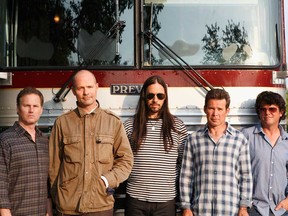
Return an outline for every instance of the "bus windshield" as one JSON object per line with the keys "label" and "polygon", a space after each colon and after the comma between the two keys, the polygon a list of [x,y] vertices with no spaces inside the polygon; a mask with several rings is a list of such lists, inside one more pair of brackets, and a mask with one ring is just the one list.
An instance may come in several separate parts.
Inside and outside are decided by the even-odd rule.
{"label": "bus windshield", "polygon": [[100,0],[94,1],[80,0],[27,0],[23,1],[19,0],[2,0],[0,4],[0,40],[1,38],[0,49],[1,57],[0,66],[12,67],[39,66],[56,66],[103,65],[134,65],[134,49],[132,41],[134,40],[133,25],[133,5],[132,0],[120,1],[121,4],[113,0]]}
{"label": "bus windshield", "polygon": [[[195,66],[223,66],[227,65],[242,66],[274,66],[280,62],[280,52],[283,46],[281,36],[281,2],[268,0],[142,0],[140,7],[135,7],[136,0],[99,0],[95,1],[81,0],[24,0],[1,0],[0,5],[0,67],[4,68],[23,67],[70,67],[82,65],[111,67],[112,66],[155,66],[172,66],[176,64],[172,52],[189,64]],[[166,47],[156,45],[151,35],[159,39]],[[142,26],[138,28],[139,22]]]}
{"label": "bus windshield", "polygon": [[[279,63],[279,33],[281,23],[280,12],[280,2],[267,0],[172,0],[146,0],[144,6],[145,10],[144,19],[145,32],[149,32],[155,36],[166,45],[168,50],[170,49],[183,59],[190,65],[261,65],[267,66],[274,65]],[[146,65],[167,65],[176,64],[172,57],[162,47],[158,47],[151,42],[151,37],[148,36],[145,41],[146,48],[145,55]]]}

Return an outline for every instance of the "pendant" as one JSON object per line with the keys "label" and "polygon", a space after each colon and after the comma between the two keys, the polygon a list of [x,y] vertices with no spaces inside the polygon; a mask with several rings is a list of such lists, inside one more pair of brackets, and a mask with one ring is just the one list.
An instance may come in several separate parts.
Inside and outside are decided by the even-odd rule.
{"label": "pendant", "polygon": [[154,131],[155,130],[155,126],[152,126],[152,130]]}

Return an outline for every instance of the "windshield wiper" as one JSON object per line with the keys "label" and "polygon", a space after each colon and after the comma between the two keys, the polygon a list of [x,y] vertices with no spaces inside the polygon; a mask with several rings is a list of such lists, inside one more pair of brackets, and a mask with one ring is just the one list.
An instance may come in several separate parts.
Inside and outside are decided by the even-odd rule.
{"label": "windshield wiper", "polygon": [[[105,41],[108,39],[113,37],[113,36],[118,34],[121,29],[125,27],[125,21],[118,21],[113,24],[113,25],[101,39],[93,48],[88,54],[91,59],[101,55],[101,54],[105,49]],[[79,68],[73,72],[73,73],[68,79],[62,86],[60,90],[56,93],[53,99],[56,103],[60,102],[65,100],[65,98],[71,89],[71,83],[73,79],[73,78],[79,69],[80,68],[85,64],[85,59],[83,62],[79,64]],[[116,50],[116,53],[120,51],[118,50]]]}
{"label": "windshield wiper", "polygon": [[[100,31],[96,31],[97,35],[95,35],[97,40],[94,40],[95,44],[91,44],[91,48],[90,46],[87,53],[87,47],[83,47],[82,50],[85,50],[85,57],[83,56],[85,63],[85,59],[97,59],[101,57],[107,50],[106,50],[110,44],[115,42],[116,47],[115,48],[115,55],[119,55],[120,51],[119,50],[119,33],[125,26],[125,21],[116,21],[113,25],[107,32],[104,36]],[[97,37],[99,37],[99,39],[98,40]]]}
{"label": "windshield wiper", "polygon": [[[171,59],[177,63],[183,70],[186,75],[199,87],[202,87],[205,91],[209,92],[209,89],[214,89],[214,87],[200,74],[178,55],[161,40],[155,35],[150,31],[148,31],[143,33],[150,41],[153,46],[154,47],[166,57],[171,63],[175,65],[171,60]],[[208,90],[206,87],[207,85],[209,88]],[[192,71],[193,73],[190,72]]]}

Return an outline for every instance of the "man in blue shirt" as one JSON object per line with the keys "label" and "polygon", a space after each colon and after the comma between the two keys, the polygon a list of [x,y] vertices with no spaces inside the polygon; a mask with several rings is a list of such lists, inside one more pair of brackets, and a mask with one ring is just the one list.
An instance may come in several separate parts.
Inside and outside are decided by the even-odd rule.
{"label": "man in blue shirt", "polygon": [[255,107],[260,123],[250,128],[243,129],[243,133],[248,138],[249,144],[252,170],[253,182],[253,204],[251,208],[248,212],[250,216],[277,216],[288,215],[287,181],[288,157],[288,135],[280,125],[280,121],[285,119],[286,106],[284,100],[280,94],[269,91],[264,91],[257,96]]}

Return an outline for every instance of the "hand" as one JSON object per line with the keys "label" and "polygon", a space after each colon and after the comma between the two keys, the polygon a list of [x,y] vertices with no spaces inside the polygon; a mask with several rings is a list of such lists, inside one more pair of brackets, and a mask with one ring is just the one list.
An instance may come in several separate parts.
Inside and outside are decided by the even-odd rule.
{"label": "hand", "polygon": [[182,215],[183,216],[193,216],[193,213],[191,209],[184,209]]}
{"label": "hand", "polygon": [[240,207],[238,212],[238,216],[249,216],[248,211],[247,213],[247,208],[245,207]]}
{"label": "hand", "polygon": [[47,200],[47,211],[46,216],[53,216],[52,201],[49,197]]}
{"label": "hand", "polygon": [[10,209],[0,209],[0,215],[3,216],[12,216]]}
{"label": "hand", "polygon": [[276,211],[281,209],[282,208],[286,210],[287,212],[288,208],[288,197],[287,197],[279,203],[276,207],[275,209]]}

